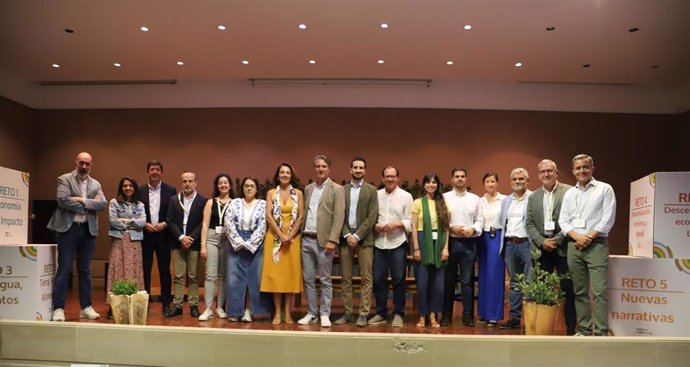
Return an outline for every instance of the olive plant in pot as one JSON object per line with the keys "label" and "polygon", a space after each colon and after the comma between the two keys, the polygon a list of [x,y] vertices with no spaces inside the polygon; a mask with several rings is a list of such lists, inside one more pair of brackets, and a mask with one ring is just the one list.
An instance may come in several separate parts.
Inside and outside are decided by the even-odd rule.
{"label": "olive plant in pot", "polygon": [[[525,323],[525,330],[527,335],[553,335],[559,308],[563,301],[563,296],[560,287],[560,282],[564,277],[558,274],[546,271],[541,267],[539,262],[535,261],[535,265],[529,275],[521,274],[517,275],[518,289],[522,292],[523,298],[523,315]],[[541,255],[541,251],[537,250],[532,252],[532,257],[538,259]]]}
{"label": "olive plant in pot", "polygon": [[120,279],[114,281],[109,294],[110,303],[112,310],[115,324],[129,324],[146,325],[149,296],[145,291],[138,291],[138,285],[136,281],[131,279]]}

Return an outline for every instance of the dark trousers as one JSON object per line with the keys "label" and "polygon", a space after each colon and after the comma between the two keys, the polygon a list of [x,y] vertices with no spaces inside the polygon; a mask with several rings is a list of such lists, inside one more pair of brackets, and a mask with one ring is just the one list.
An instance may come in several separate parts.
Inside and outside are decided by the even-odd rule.
{"label": "dark trousers", "polygon": [[473,271],[476,254],[476,239],[472,238],[470,239],[449,237],[449,258],[445,276],[443,311],[445,316],[447,315],[452,318],[455,290],[455,286],[458,279],[458,266],[459,268],[463,309],[463,317],[469,316],[473,318],[474,296]]}
{"label": "dark trousers", "polygon": [[95,237],[90,234],[88,222],[79,224],[75,223],[64,233],[57,233],[58,255],[58,266],[54,281],[53,296],[53,309],[64,308],[68,289],[69,279],[72,273],[72,266],[75,256],[77,261],[79,296],[80,307],[83,309],[92,305],[91,286],[91,262],[95,246]]}
{"label": "dark trousers", "polygon": [[405,281],[405,265],[408,245],[407,241],[394,249],[386,250],[375,248],[374,253],[373,276],[373,282],[374,294],[376,302],[376,314],[385,318],[388,316],[387,300],[388,296],[388,279],[389,269],[393,288],[393,307],[394,314],[404,315],[406,286]]}
{"label": "dark trousers", "polygon": [[[576,322],[575,297],[572,280],[570,279],[563,279],[560,283],[561,290],[565,293],[564,316],[568,334],[575,334]],[[542,255],[539,259],[542,269],[548,272],[553,272],[555,269],[559,275],[564,275],[568,273],[567,257],[562,257],[558,255],[557,251],[548,252],[542,251]]]}
{"label": "dark trousers", "polygon": [[166,240],[167,238],[165,232],[160,232],[156,233],[145,233],[142,243],[142,252],[145,289],[151,295],[151,277],[154,254],[155,253],[160,279],[161,302],[167,304],[172,301],[171,290],[171,278],[170,271],[171,257],[170,248]]}

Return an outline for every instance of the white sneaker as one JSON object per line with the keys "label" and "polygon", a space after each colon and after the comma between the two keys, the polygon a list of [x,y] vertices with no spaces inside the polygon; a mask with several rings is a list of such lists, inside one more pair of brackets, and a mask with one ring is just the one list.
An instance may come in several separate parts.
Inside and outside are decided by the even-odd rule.
{"label": "white sneaker", "polygon": [[92,306],[88,306],[90,307],[85,308],[80,311],[79,317],[82,318],[86,318],[91,320],[95,320],[101,317],[100,316],[97,312],[96,312]]}
{"label": "white sneaker", "polygon": [[212,318],[213,318],[213,312],[210,308],[206,308],[204,311],[198,318],[199,321],[207,321]]}
{"label": "white sneaker", "polygon": [[58,308],[54,310],[53,309],[52,317],[52,321],[65,321],[64,311],[62,308]]}
{"label": "white sneaker", "polygon": [[317,317],[311,314],[307,313],[305,316],[300,319],[299,319],[297,323],[300,325],[308,325],[309,323],[313,323],[316,322],[317,318]]}
{"label": "white sneaker", "polygon": [[252,317],[249,309],[245,309],[244,314],[241,319],[242,322],[252,322]]}
{"label": "white sneaker", "polygon": [[217,307],[216,310],[216,315],[221,319],[226,319],[228,316],[222,307]]}
{"label": "white sneaker", "polygon": [[331,327],[331,322],[328,315],[321,315],[320,318],[321,327],[323,328],[327,328]]}

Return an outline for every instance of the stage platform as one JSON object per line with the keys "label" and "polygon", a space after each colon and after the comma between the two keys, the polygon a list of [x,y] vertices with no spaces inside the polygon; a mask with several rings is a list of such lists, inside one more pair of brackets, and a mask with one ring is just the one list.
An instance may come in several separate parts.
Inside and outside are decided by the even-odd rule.
{"label": "stage platform", "polygon": [[[160,304],[151,303],[149,325],[143,326],[115,325],[104,317],[108,307],[96,298],[95,308],[104,316],[99,320],[79,320],[77,296],[71,292],[66,312],[67,322],[0,320],[0,366],[67,366],[83,364],[121,366],[331,366],[397,366],[431,367],[436,366],[585,366],[590,367],[633,366],[686,367],[690,358],[690,338],[610,337],[528,337],[515,330],[503,330],[476,325],[472,328],[457,325],[460,320],[456,317],[454,326],[439,329],[419,328],[413,325],[417,315],[409,306],[404,327],[374,326],[359,328],[352,325],[339,326],[323,329],[318,325],[272,325],[269,317],[257,318],[253,323],[231,323],[225,320],[213,319],[208,322],[200,322],[189,317],[187,306],[183,316],[166,319],[160,316]],[[294,311],[295,320],[304,313],[303,306]],[[342,311],[342,307],[334,306],[334,318]],[[104,292],[96,290],[94,297],[104,297]]]}

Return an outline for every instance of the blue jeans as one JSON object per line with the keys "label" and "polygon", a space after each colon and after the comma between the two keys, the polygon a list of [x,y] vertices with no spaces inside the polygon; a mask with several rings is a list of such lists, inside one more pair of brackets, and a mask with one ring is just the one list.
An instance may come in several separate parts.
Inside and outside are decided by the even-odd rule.
{"label": "blue jeans", "polygon": [[505,260],[510,277],[510,289],[509,293],[510,313],[510,318],[520,320],[521,318],[522,293],[517,288],[516,276],[519,274],[524,274],[529,277],[533,266],[529,240],[518,244],[507,240],[505,250]]}
{"label": "blue jeans", "polygon": [[[446,265],[439,268],[432,265],[424,265],[420,262],[414,261],[414,267],[415,279],[417,287],[418,313],[422,316],[443,311],[444,303],[444,279],[446,275]],[[423,243],[423,232],[418,232],[418,243]],[[420,245],[420,253],[423,258],[424,247]]]}
{"label": "blue jeans", "polygon": [[374,253],[373,276],[373,282],[374,294],[376,301],[376,314],[387,319],[388,313],[387,303],[388,295],[388,279],[389,269],[392,282],[393,290],[393,314],[404,315],[406,286],[405,281],[405,266],[408,244],[406,240],[403,244],[393,249],[386,250],[375,248]]}
{"label": "blue jeans", "polygon": [[86,222],[81,224],[73,223],[71,227],[64,233],[57,233],[58,253],[58,267],[54,281],[53,296],[53,309],[64,308],[66,300],[68,286],[72,271],[72,265],[76,255],[77,265],[79,289],[79,298],[81,310],[92,305],[91,284],[91,262],[95,246],[95,237],[90,234],[88,223]]}
{"label": "blue jeans", "polygon": [[455,286],[457,281],[458,267],[460,267],[460,278],[463,308],[463,317],[473,317],[474,313],[474,288],[473,279],[474,265],[476,254],[476,243],[474,238],[465,239],[449,237],[449,258],[445,276],[444,298],[443,307],[444,317],[448,316],[452,318],[452,314],[454,303]]}

